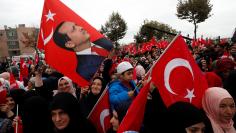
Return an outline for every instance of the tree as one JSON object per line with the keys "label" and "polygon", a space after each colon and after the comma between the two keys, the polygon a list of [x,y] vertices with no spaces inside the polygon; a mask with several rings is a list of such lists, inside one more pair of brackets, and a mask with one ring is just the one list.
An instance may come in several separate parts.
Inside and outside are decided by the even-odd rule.
{"label": "tree", "polygon": [[179,3],[177,5],[177,14],[176,14],[179,19],[185,19],[191,23],[195,24],[194,25],[194,37],[196,40],[197,24],[203,22],[212,15],[210,13],[212,9],[212,5],[210,4],[210,0],[184,0],[186,1],[179,0]]}
{"label": "tree", "polygon": [[20,39],[20,40],[25,46],[26,47],[31,47],[35,49],[36,48],[37,38],[37,30],[35,29],[31,32],[33,33],[26,32],[22,32],[23,38]]}
{"label": "tree", "polygon": [[170,40],[174,37],[172,36],[171,36],[163,32],[158,31],[153,29],[154,28],[150,28],[150,27],[154,27],[163,31],[164,31],[172,33],[177,33],[175,29],[172,29],[169,25],[161,23],[160,22],[151,20],[152,21],[145,20],[143,25],[140,28],[138,33],[134,37],[134,38],[136,41],[136,43],[140,43],[149,41],[152,37],[154,37],[158,40],[164,38],[169,40],[170,38]]}
{"label": "tree", "polygon": [[34,29],[30,32],[22,32],[23,37],[19,39],[21,40],[20,41],[24,44],[26,48],[34,48],[36,52],[36,53],[39,57],[39,52],[37,48],[37,41],[39,30],[38,28],[32,28]]}
{"label": "tree", "polygon": [[121,15],[117,12],[113,12],[109,18],[109,19],[105,24],[105,26],[102,25],[101,28],[101,33],[102,33],[108,38],[112,41],[115,42],[115,45],[117,49],[120,45],[118,42],[118,40],[122,39],[125,35],[127,30],[127,25],[124,19],[122,19]]}

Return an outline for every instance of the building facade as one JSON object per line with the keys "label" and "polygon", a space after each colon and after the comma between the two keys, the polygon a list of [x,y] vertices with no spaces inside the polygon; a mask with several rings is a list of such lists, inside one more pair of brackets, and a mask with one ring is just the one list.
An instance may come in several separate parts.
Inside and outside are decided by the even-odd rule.
{"label": "building facade", "polygon": [[4,29],[0,29],[0,60],[2,60],[8,57],[23,55],[33,55],[35,51],[35,46],[37,41],[38,31],[39,31],[38,28],[32,27],[25,27],[25,25],[23,24],[19,24],[18,27],[14,28],[4,26]]}

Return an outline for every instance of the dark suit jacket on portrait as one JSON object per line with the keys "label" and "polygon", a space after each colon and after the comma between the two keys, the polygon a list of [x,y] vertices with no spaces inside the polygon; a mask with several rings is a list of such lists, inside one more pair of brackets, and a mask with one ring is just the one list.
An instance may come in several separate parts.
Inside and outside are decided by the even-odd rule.
{"label": "dark suit jacket on portrait", "polygon": [[[100,66],[102,62],[105,58],[105,57],[97,55],[76,55],[78,60],[77,65],[76,72],[83,78],[88,81],[90,81],[90,80],[96,72],[97,70]],[[113,47],[112,43],[106,39],[104,37],[93,42],[95,45],[99,46],[108,51],[111,51]]]}

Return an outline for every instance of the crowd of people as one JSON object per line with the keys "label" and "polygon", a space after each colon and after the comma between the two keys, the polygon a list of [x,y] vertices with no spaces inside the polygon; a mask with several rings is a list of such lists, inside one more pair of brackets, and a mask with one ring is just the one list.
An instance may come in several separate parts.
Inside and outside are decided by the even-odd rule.
{"label": "crowd of people", "polygon": [[[104,90],[108,86],[109,95],[111,123],[111,127],[106,133],[116,132],[120,124],[132,102],[139,93],[140,89],[139,84],[145,84],[144,79],[145,75],[159,57],[162,50],[156,47],[152,47],[152,49],[143,54],[131,55],[126,51],[120,51],[118,56],[106,58],[101,66],[90,82],[89,86],[85,86],[81,87],[73,82],[71,79],[58,72],[41,60],[42,65],[27,64],[29,72],[27,77],[24,77],[23,81],[19,81],[19,66],[2,62],[0,64],[0,133],[13,133],[15,126],[22,128],[23,133],[75,133],[79,132],[90,133],[94,133],[98,132],[93,124],[87,118],[96,103]],[[236,90],[236,36],[232,37],[232,44],[228,43],[196,47],[189,46],[189,49],[206,78],[208,83],[208,87],[202,99],[202,110],[189,103],[185,102],[177,102],[168,107],[164,103],[156,87],[152,83],[149,91],[143,122],[139,132],[144,133],[155,133],[159,132],[174,133],[236,133],[234,121]],[[13,74],[17,84],[18,88],[12,88],[10,81],[11,74]]]}

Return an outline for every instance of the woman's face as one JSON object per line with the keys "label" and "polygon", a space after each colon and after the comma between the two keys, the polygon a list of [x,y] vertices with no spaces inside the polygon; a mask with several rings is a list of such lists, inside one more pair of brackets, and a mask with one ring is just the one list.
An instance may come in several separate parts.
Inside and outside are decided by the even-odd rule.
{"label": "woman's face", "polygon": [[199,122],[201,123],[198,123],[186,128],[185,131],[186,129],[186,133],[204,133],[205,129],[205,124],[203,122]]}
{"label": "woman's face", "polygon": [[100,79],[96,79],[92,82],[91,89],[91,90],[94,95],[98,95],[101,91],[102,87],[102,81]]}
{"label": "woman's face", "polygon": [[52,110],[51,115],[52,116],[52,120],[55,126],[58,130],[62,130],[64,129],[69,125],[70,119],[69,115],[61,109],[54,109],[56,110]]}
{"label": "woman's face", "polygon": [[223,98],[225,99],[221,100],[219,107],[219,112],[218,116],[219,114],[218,118],[219,116],[219,121],[223,123],[229,123],[231,121],[235,114],[235,104],[233,98]]}
{"label": "woman's face", "polygon": [[113,115],[110,121],[110,122],[112,125],[113,130],[116,131],[117,131],[117,130],[119,126],[118,114],[117,113],[114,109],[113,111]]}
{"label": "woman's face", "polygon": [[12,97],[7,97],[6,100],[7,100],[7,104],[10,110],[14,109],[15,106],[15,102]]}
{"label": "woman's face", "polygon": [[61,80],[60,80],[58,88],[59,93],[60,92],[66,92],[70,93],[71,89],[71,87],[68,81],[64,79],[63,79]]}

